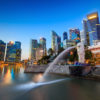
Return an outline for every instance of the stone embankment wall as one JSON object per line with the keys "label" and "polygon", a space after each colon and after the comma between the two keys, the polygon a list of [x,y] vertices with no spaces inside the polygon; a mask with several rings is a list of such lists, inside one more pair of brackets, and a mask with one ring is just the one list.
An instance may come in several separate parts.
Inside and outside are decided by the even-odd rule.
{"label": "stone embankment wall", "polygon": [[63,74],[69,74],[69,65],[55,65],[52,67],[51,68],[49,71],[50,73]]}
{"label": "stone embankment wall", "polygon": [[[51,66],[51,67],[48,71],[48,72],[58,74],[63,74],[68,75],[69,73],[69,65],[55,65]],[[42,73],[40,72],[44,73],[47,69],[49,66],[50,65],[34,65],[32,66],[28,66],[25,70],[24,72],[29,73]],[[90,74],[93,76],[100,76],[100,67],[96,67],[96,69]]]}
{"label": "stone embankment wall", "polygon": [[96,67],[96,68],[92,73],[92,75],[96,76],[100,76],[100,67]]}
{"label": "stone embankment wall", "polygon": [[[69,74],[69,66],[67,65],[53,65],[50,69],[49,71],[50,73],[63,74]],[[37,73],[41,72],[44,73],[49,66],[50,65],[32,65],[34,66],[30,66],[26,67],[26,68],[24,72],[27,73]]]}
{"label": "stone embankment wall", "polygon": [[30,66],[27,66],[24,72],[27,73],[44,73],[45,71],[48,67],[47,65],[34,65]]}

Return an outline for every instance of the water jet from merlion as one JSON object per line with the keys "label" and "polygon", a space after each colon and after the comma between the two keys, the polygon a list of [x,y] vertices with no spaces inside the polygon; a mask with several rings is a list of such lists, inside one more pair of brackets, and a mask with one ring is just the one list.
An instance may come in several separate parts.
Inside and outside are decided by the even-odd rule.
{"label": "water jet from merlion", "polygon": [[[57,56],[57,58],[51,63],[43,75],[43,77],[40,80],[41,83],[42,81],[47,81],[49,79],[47,78],[50,73],[56,73],[59,72],[60,73],[60,72],[62,73],[63,72],[64,74],[71,74],[69,73],[69,65],[61,65],[61,63],[63,63],[65,60],[68,60],[67,56],[70,52],[72,49],[76,48],[76,46],[70,47],[66,49]],[[50,79],[49,80],[50,80]]]}

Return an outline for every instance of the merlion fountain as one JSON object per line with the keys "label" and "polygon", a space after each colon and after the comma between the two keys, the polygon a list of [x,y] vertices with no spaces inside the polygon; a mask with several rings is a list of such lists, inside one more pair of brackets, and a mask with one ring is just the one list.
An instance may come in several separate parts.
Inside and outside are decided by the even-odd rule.
{"label": "merlion fountain", "polygon": [[[78,61],[82,63],[84,63],[85,60],[84,57],[85,59],[84,54],[85,56],[84,50],[85,52],[83,44],[79,44],[76,46],[70,47],[65,50],[59,54],[57,58],[51,63],[43,75],[43,77],[37,82],[39,83],[34,83],[26,84],[25,83],[24,88],[28,87],[29,91],[26,92],[28,92],[32,90],[34,88],[36,88],[42,86],[51,84],[56,83],[63,81],[69,80],[71,79],[65,76],[67,75],[63,75],[61,74],[66,74],[70,76],[70,72],[69,67],[71,65],[69,65],[64,62],[65,60],[68,61],[68,60],[67,56],[69,55],[70,57],[69,53],[70,55],[70,51],[76,48],[77,49],[78,57],[79,55],[78,59],[79,57]],[[20,88],[24,89],[22,88],[23,86],[24,85],[17,87],[18,89],[22,89]],[[54,74],[58,74],[59,75],[54,75]],[[88,68],[90,68],[89,66]]]}
{"label": "merlion fountain", "polygon": [[[77,46],[70,47],[66,49],[60,54],[58,56],[49,66],[45,72],[42,79],[41,78],[40,82],[45,80],[50,73],[57,74],[63,74],[70,75],[70,68],[68,68],[72,65],[67,64],[63,64],[64,62],[65,60],[65,62],[68,61],[68,57],[67,57],[69,54],[71,50],[76,48],[77,49],[78,59],[79,64],[80,63],[84,63],[85,61],[85,54],[84,45],[81,41],[81,43],[77,44]],[[90,65],[89,67],[85,66],[79,68],[81,68],[80,71],[81,69],[84,70],[82,73],[84,76],[85,74],[86,76],[87,72],[88,74],[91,69]]]}
{"label": "merlion fountain", "polygon": [[59,73],[57,72],[61,73],[60,72],[64,74],[65,73],[69,74],[69,70],[68,66],[59,67],[61,66],[60,63],[60,62],[65,60],[65,56],[66,58],[68,53],[69,55],[69,51],[77,47],[75,46],[71,47],[68,48],[58,55],[58,56],[49,66],[45,72],[43,76],[40,81],[40,82],[45,80],[46,78],[47,76],[48,78],[49,73]]}

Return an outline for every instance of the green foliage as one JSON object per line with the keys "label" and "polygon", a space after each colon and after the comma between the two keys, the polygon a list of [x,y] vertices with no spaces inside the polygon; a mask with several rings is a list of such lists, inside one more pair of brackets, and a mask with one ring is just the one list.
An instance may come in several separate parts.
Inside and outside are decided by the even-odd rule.
{"label": "green foliage", "polygon": [[58,55],[59,54],[63,51],[64,51],[64,48],[62,47],[60,47],[58,51]]}
{"label": "green foliage", "polygon": [[49,48],[48,53],[49,55],[53,55],[54,51],[53,52],[52,48]]}
{"label": "green foliage", "polygon": [[70,52],[74,53],[72,54],[70,54],[69,57],[69,61],[74,62],[74,61],[78,61],[78,57],[77,50],[76,48],[72,49]]}
{"label": "green foliage", "polygon": [[39,61],[38,59],[38,64],[47,64],[49,61],[50,56],[43,56]]}
{"label": "green foliage", "polygon": [[90,50],[86,50],[85,53],[85,57],[86,61],[88,59],[93,59],[92,52]]}

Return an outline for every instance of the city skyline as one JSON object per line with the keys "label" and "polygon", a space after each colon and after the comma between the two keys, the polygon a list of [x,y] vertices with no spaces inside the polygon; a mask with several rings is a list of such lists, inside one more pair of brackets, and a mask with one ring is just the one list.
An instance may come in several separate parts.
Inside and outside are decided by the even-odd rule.
{"label": "city skyline", "polygon": [[[45,37],[47,40],[47,48],[51,48],[51,43],[50,45],[51,39],[51,32],[52,30],[56,31],[58,35],[62,38],[63,34],[64,31],[68,32],[69,35],[69,29],[75,27],[80,29],[81,31],[82,29],[82,22],[83,18],[86,18],[87,14],[88,14],[92,12],[98,11],[99,15],[100,13],[100,9],[99,5],[100,1],[96,0],[91,0],[91,2],[88,1],[85,5],[86,1],[82,2],[79,0],[73,1],[75,0],[68,1],[70,0],[61,0],[63,1],[57,0],[60,2],[58,2],[55,0],[54,1],[47,0],[48,2],[39,2],[39,3],[34,0],[33,1],[29,0],[29,3],[27,0],[25,0],[25,2],[22,1],[24,0],[18,1],[20,0],[16,1],[16,0],[12,2],[12,0],[10,0],[10,3],[6,1],[6,3],[4,3],[5,0],[4,1],[0,0],[1,3],[0,4],[0,40],[2,40],[7,43],[8,42],[12,40],[13,41],[21,41],[22,45],[22,59],[28,58],[29,56],[30,39],[35,39],[39,40],[41,36],[42,37]],[[75,12],[73,11],[74,9],[72,6],[76,5],[76,4],[80,6],[75,8]],[[87,8],[85,9],[81,8],[81,4]],[[40,11],[40,9],[43,5],[43,7]],[[91,5],[90,9],[88,6],[88,5],[90,6]],[[71,6],[71,2],[73,2],[73,3]],[[20,7],[17,9],[18,5]],[[12,10],[10,9],[15,8]],[[46,10],[44,9],[49,8]],[[32,6],[35,5],[34,7]],[[53,5],[52,7],[50,6]],[[93,9],[96,8],[98,9]],[[28,4],[26,3],[28,2]],[[20,10],[21,8],[21,12]],[[33,10],[33,12],[31,11]],[[32,10],[31,9],[32,7]],[[69,13],[70,12],[72,13]]]}

